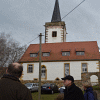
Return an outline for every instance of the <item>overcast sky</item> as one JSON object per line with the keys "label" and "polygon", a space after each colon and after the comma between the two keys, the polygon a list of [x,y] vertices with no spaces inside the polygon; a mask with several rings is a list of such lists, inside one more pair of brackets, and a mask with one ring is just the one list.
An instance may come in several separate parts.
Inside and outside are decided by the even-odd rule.
{"label": "overcast sky", "polygon": [[[32,40],[36,37],[37,37],[39,33],[41,33],[45,32],[45,29],[43,25],[45,25],[45,22],[50,22],[51,20],[55,2],[55,0],[0,0],[0,33],[3,32],[4,32],[7,34],[11,34],[12,37],[16,40],[20,42],[22,46],[23,45],[26,44]],[[67,34],[68,32],[66,39],[67,42],[74,41],[97,41],[100,48],[100,0],[85,0],[85,2],[83,3],[69,15],[61,21],[65,21],[67,30]],[[59,4],[60,8],[61,17],[65,16],[66,14],[81,2],[83,1],[81,0],[59,0]],[[38,37],[35,41],[31,42],[31,44],[34,44],[39,43],[39,39]],[[44,43],[44,36],[42,40]]]}

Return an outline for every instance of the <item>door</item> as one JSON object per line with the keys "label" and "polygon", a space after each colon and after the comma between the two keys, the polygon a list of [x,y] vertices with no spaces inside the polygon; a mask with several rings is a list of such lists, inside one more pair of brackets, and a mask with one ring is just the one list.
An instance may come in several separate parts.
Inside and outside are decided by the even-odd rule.
{"label": "door", "polygon": [[46,78],[46,68],[43,66],[41,70],[41,78]]}

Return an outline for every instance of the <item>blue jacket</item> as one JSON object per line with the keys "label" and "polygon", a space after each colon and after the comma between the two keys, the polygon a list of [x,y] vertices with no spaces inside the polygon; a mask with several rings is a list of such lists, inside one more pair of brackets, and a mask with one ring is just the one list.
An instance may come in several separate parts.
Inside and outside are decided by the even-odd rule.
{"label": "blue jacket", "polygon": [[84,95],[85,100],[95,100],[93,93],[93,91],[92,87],[90,87],[86,89]]}

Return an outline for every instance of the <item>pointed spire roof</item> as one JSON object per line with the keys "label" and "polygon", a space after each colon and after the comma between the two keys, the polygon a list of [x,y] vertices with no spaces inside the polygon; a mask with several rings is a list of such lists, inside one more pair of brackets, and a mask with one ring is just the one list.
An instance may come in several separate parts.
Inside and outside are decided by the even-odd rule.
{"label": "pointed spire roof", "polygon": [[56,0],[54,9],[51,22],[57,22],[61,21],[60,11],[59,7],[59,3],[58,0]]}

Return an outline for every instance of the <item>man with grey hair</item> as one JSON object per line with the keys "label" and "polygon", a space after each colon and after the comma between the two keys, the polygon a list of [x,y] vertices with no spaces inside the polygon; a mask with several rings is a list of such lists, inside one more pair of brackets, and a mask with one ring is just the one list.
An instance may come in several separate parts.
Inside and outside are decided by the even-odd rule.
{"label": "man with grey hair", "polygon": [[0,100],[32,100],[32,98],[31,93],[29,89],[27,89],[27,87],[22,84],[21,83],[19,79],[21,77],[23,69],[23,66],[18,63],[11,63],[13,64],[9,64],[8,68],[7,68],[5,76],[4,74],[2,78],[0,81]]}

